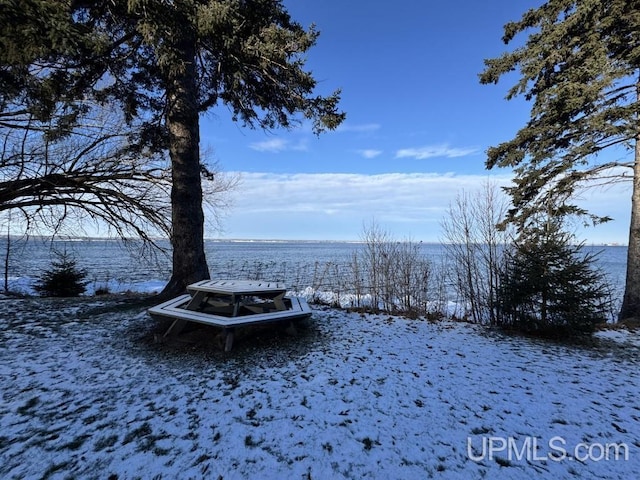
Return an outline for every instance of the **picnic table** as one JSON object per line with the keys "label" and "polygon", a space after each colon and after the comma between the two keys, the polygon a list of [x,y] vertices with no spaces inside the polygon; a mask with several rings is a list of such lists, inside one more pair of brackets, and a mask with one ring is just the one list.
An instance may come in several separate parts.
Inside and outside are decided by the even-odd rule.
{"label": "picnic table", "polygon": [[237,317],[242,306],[257,313],[267,313],[258,311],[258,305],[250,303],[245,299],[255,297],[271,301],[277,311],[285,311],[286,307],[283,300],[287,289],[284,284],[276,282],[268,282],[244,280],[204,280],[187,286],[187,290],[192,294],[192,298],[186,308],[188,310],[199,310],[205,308],[208,303],[219,306],[226,304],[232,307],[231,317]]}
{"label": "picnic table", "polygon": [[295,297],[285,298],[286,288],[284,284],[277,282],[246,280],[204,280],[187,286],[188,293],[149,309],[150,315],[174,318],[173,322],[163,336],[178,335],[190,321],[222,327],[225,335],[225,351],[229,351],[232,347],[235,326],[240,326],[284,320],[295,320],[311,316],[311,310],[304,299]]}

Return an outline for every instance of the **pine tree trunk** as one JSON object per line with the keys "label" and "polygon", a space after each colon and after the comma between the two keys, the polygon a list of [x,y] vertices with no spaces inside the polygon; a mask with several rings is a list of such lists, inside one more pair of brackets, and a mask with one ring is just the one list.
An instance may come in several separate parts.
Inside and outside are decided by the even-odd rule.
{"label": "pine tree trunk", "polygon": [[199,114],[197,106],[197,93],[195,59],[195,40],[186,37],[177,46],[186,66],[169,78],[167,88],[168,103],[167,120],[170,142],[169,150],[172,166],[172,190],[171,194],[172,214],[172,229],[173,267],[172,277],[161,295],[168,296],[183,293],[188,284],[201,280],[210,278],[204,250],[204,215],[202,207],[202,191],[199,152]]}
{"label": "pine tree trunk", "polygon": [[627,260],[627,269],[624,298],[621,310],[619,314],[619,320],[632,319],[640,319],[640,131],[636,137],[634,167],[631,216]]}

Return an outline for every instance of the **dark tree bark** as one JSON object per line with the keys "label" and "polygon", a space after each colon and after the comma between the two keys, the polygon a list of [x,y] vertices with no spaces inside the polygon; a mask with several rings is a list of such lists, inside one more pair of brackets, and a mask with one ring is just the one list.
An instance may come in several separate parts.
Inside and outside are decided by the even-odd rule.
{"label": "dark tree bark", "polygon": [[640,131],[635,142],[635,156],[632,197],[632,204],[629,235],[627,259],[627,266],[625,290],[622,307],[619,316],[619,320],[623,320],[633,318],[640,319]]}
{"label": "dark tree bark", "polygon": [[201,173],[199,154],[199,119],[197,95],[195,59],[196,51],[194,38],[187,36],[176,46],[182,57],[183,65],[167,82],[167,99],[168,103],[167,124],[169,135],[169,150],[172,163],[172,190],[171,194],[172,212],[172,226],[173,270],[171,278],[161,295],[168,296],[182,293],[188,284],[201,280],[210,278],[204,250],[204,215],[202,207],[202,196]]}

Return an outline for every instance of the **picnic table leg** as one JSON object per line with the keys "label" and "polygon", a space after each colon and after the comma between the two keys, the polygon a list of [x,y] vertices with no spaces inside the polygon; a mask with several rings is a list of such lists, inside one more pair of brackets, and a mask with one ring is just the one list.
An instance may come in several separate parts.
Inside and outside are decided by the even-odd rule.
{"label": "picnic table leg", "polygon": [[174,335],[173,336],[177,335],[183,330],[187,323],[187,321],[182,319],[176,319],[174,321],[163,335],[163,339],[170,335]]}
{"label": "picnic table leg", "polygon": [[227,352],[231,351],[233,345],[235,329],[233,328],[225,328],[224,330],[225,342],[224,351]]}
{"label": "picnic table leg", "polygon": [[288,326],[285,330],[286,334],[292,336],[297,336],[297,330],[294,321],[290,321],[288,324]]}
{"label": "picnic table leg", "polygon": [[275,297],[273,299],[274,304],[276,308],[276,310],[281,311],[287,310],[287,308],[284,302],[285,291],[284,293],[279,294]]}
{"label": "picnic table leg", "polygon": [[201,291],[196,291],[192,298],[186,306],[185,308],[188,310],[199,310],[204,302],[205,303],[208,296],[207,292]]}
{"label": "picnic table leg", "polygon": [[239,311],[242,301],[242,295],[231,294],[231,302],[233,306],[233,310],[232,315],[234,317],[238,316]]}

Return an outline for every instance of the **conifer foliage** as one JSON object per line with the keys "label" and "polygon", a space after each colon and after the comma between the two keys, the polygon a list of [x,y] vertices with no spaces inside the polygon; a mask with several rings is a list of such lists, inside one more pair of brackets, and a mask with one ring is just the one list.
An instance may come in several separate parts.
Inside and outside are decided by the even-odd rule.
{"label": "conifer foliage", "polygon": [[[119,111],[129,123],[137,125],[136,148],[143,152],[167,152],[171,161],[171,241],[173,249],[173,274],[165,290],[166,295],[182,292],[188,284],[209,277],[204,247],[204,219],[201,176],[207,172],[200,158],[200,115],[216,107],[225,106],[231,113],[232,119],[247,127],[268,129],[290,128],[306,120],[315,134],[336,128],[346,116],[339,108],[340,90],[321,94],[317,81],[305,65],[307,51],[315,44],[318,34],[313,25],[307,29],[292,19],[280,0],[183,0],[179,1],[145,0],[26,0],[21,2],[5,1],[0,9],[0,25],[12,27],[0,30],[0,120],[23,111],[43,121],[51,120],[53,111],[61,109],[68,113],[55,122],[51,132],[62,131],[75,124],[88,99]],[[13,105],[14,109],[5,113],[5,105]]]}
{"label": "conifer foliage", "polygon": [[[495,83],[515,71],[519,78],[508,91],[507,99],[522,97],[532,104],[529,121],[511,139],[487,150],[487,167],[511,167],[515,173],[514,185],[509,188],[514,207],[509,213],[508,220],[520,224],[544,205],[559,198],[573,198],[575,191],[590,182],[598,183],[631,180],[633,187],[625,296],[619,318],[640,317],[640,127],[638,121],[640,111],[640,0],[550,0],[525,13],[520,20],[505,24],[503,40],[507,45],[521,35],[528,34],[527,38],[511,51],[496,58],[485,60],[486,69],[480,76],[480,82],[487,84]],[[609,220],[607,215],[596,215],[571,202],[557,203],[562,215],[583,214],[596,223]],[[603,154],[614,149],[614,155]]]}
{"label": "conifer foliage", "polygon": [[65,251],[61,253],[56,253],[56,258],[52,262],[51,267],[40,276],[34,288],[41,296],[58,297],[72,297],[82,295],[86,290],[86,286],[88,282],[85,281],[87,274],[86,270],[79,268],[75,259]]}
{"label": "conifer foliage", "polygon": [[497,297],[497,316],[499,326],[542,335],[564,337],[591,333],[595,325],[607,321],[611,311],[609,289],[603,273],[594,267],[595,255],[583,251],[582,246],[572,243],[572,236],[563,231],[558,218],[551,218],[522,232],[503,272]]}

